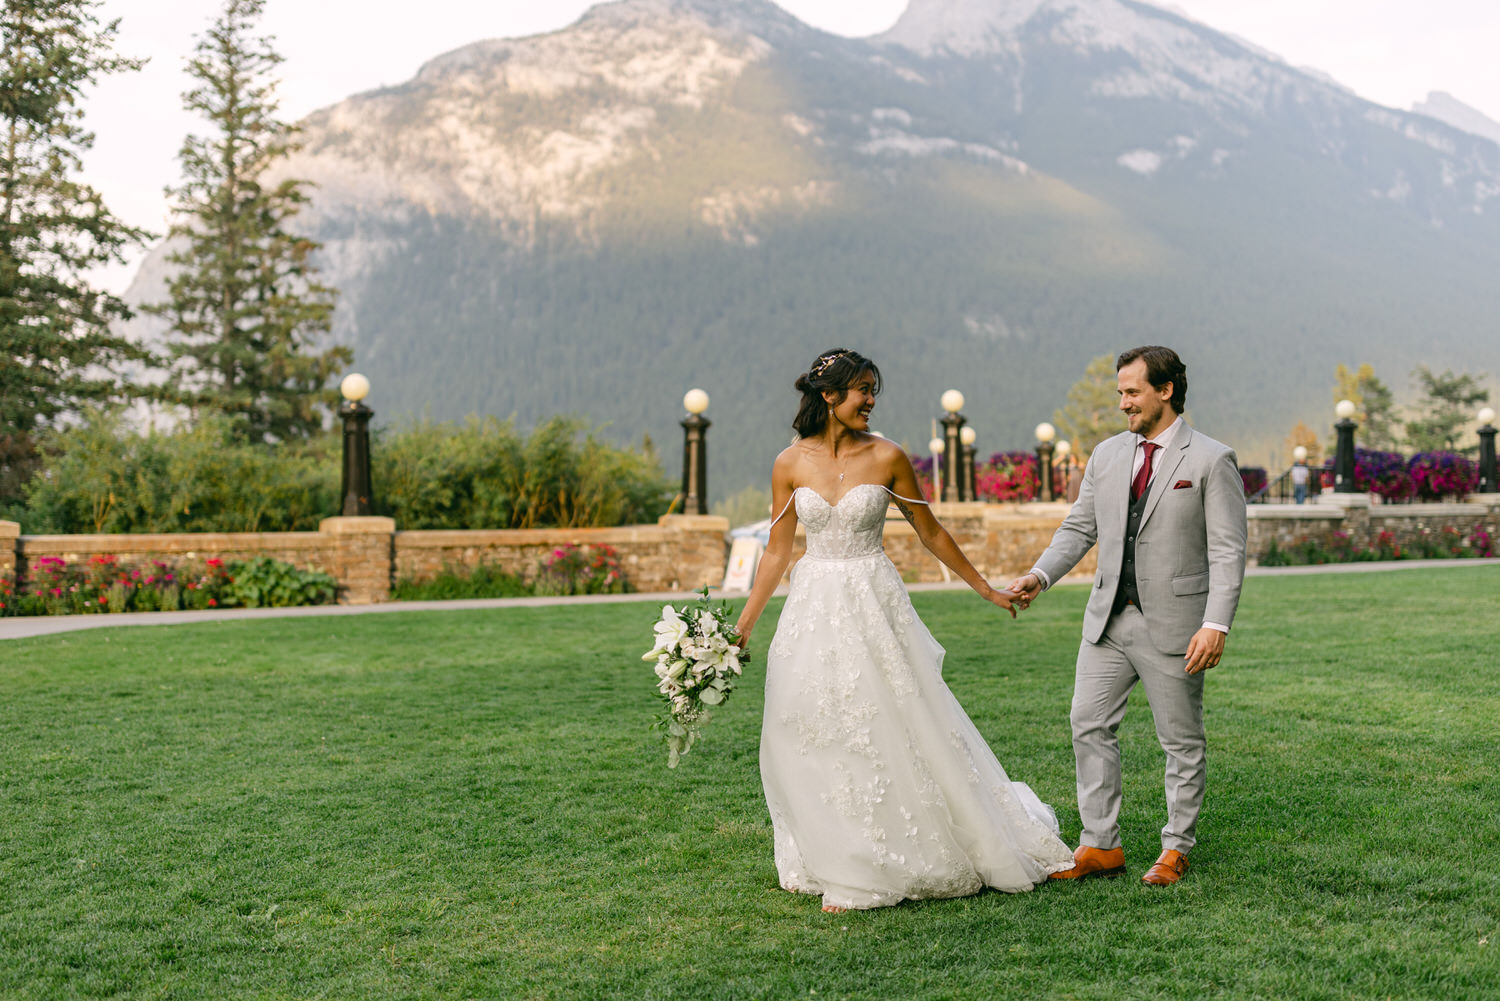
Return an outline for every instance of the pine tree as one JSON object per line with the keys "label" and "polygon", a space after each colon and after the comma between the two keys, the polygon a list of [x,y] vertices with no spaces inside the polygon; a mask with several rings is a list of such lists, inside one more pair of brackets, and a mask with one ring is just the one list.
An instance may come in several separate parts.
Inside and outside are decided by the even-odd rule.
{"label": "pine tree", "polygon": [[1407,437],[1414,451],[1456,451],[1473,454],[1479,449],[1477,439],[1461,449],[1459,443],[1469,423],[1473,421],[1479,405],[1488,401],[1490,392],[1482,386],[1480,379],[1470,374],[1456,375],[1449,370],[1436,375],[1426,365],[1419,365],[1413,373],[1423,397],[1414,408],[1418,416],[1406,422]]}
{"label": "pine tree", "polygon": [[1383,451],[1397,451],[1401,448],[1400,433],[1401,423],[1398,417],[1393,393],[1385,383],[1376,376],[1371,365],[1363,363],[1354,371],[1341,364],[1337,366],[1335,375],[1334,402],[1349,398],[1356,406],[1355,422],[1359,425],[1358,440],[1361,447]]}
{"label": "pine tree", "polygon": [[141,244],[147,235],[110,214],[98,192],[77,180],[82,154],[92,146],[94,136],[82,126],[82,91],[106,75],[138,69],[141,63],[111,53],[118,22],[103,24],[94,16],[95,0],[3,0],[0,4],[0,502],[15,498],[35,463],[34,434],[45,425],[87,403],[119,400],[144,392],[119,381],[116,370],[121,363],[147,360],[145,351],[109,331],[110,322],[130,315],[121,299],[92,287],[84,276],[90,268],[122,260],[125,249]]}
{"label": "pine tree", "polygon": [[1114,356],[1106,354],[1090,360],[1083,377],[1069,389],[1066,406],[1054,412],[1054,421],[1063,439],[1071,441],[1078,450],[1080,460],[1092,452],[1099,443],[1124,429],[1124,421],[1118,409],[1118,390]]}
{"label": "pine tree", "polygon": [[168,387],[179,404],[224,412],[241,420],[251,441],[306,437],[322,429],[325,410],[338,400],[329,380],[353,358],[348,347],[317,349],[330,330],[336,291],[318,281],[310,255],[321,246],[287,228],[307,199],[308,181],[272,178],[272,169],[296,149],[297,127],[278,120],[273,71],[282,60],[269,39],[252,34],[265,0],[227,0],[217,20],[199,40],[188,70],[198,85],[184,95],[185,107],[206,117],[214,127],[209,136],[189,135],[179,155],[185,179],[174,191],[176,220],[168,234],[180,244],[167,258],[177,269],[166,287],[170,299],[149,309],[171,321],[173,370]]}

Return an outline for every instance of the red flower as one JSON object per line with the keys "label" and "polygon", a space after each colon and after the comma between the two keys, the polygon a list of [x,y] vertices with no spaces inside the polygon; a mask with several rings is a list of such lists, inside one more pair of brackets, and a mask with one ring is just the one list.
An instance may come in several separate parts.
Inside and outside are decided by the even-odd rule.
{"label": "red flower", "polygon": [[216,607],[217,603],[216,599],[210,598],[208,602],[209,607]]}

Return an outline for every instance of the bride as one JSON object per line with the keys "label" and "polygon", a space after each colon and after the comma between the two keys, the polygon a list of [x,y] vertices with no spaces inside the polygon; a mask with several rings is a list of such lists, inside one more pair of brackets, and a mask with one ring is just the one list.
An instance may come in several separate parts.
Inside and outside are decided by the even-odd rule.
{"label": "bride", "polygon": [[805,526],[807,551],[792,572],[791,587],[768,651],[761,762],[764,790],[773,824],[776,866],[784,889],[821,896],[825,912],[888,906],[906,899],[964,896],[988,887],[1021,892],[1074,865],[1073,854],[1060,839],[1056,816],[1024,783],[1012,782],[940,676],[944,651],[918,619],[896,568],[881,549],[886,509],[893,501],[925,546],[986,600],[1015,615],[1016,594],[991,588],[926,506],[905,450],[869,432],[869,416],[882,383],[877,366],[856,352],[837,349],[823,353],[795,383],[803,398],[794,425],[799,437],[773,463],[773,507],[779,511],[738,628],[745,645],[789,562],[798,521]]}

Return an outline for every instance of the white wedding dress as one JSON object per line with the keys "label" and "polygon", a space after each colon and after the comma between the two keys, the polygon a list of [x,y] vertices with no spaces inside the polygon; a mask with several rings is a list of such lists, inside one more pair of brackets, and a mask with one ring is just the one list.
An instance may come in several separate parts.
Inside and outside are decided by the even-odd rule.
{"label": "white wedding dress", "polygon": [[807,552],[793,570],[790,590],[768,651],[765,705],[760,758],[765,793],[774,829],[775,861],[783,888],[822,896],[824,905],[860,909],[892,905],[904,899],[964,896],[988,887],[1010,892],[1028,890],[1073,864],[1072,852],[1060,839],[1056,815],[1025,784],[1012,782],[941,677],[944,651],[916,615],[900,575],[881,547],[889,491],[879,484],[861,484],[832,505],[809,487],[797,487],[791,502],[806,530]]}

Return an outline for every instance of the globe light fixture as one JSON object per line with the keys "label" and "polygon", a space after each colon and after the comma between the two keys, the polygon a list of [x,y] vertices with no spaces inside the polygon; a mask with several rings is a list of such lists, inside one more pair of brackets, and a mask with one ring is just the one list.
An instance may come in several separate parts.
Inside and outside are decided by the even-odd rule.
{"label": "globe light fixture", "polygon": [[1336,416],[1342,420],[1352,419],[1357,409],[1355,404],[1351,401],[1347,399],[1342,399],[1336,404],[1335,411]]}
{"label": "globe light fixture", "polygon": [[1479,411],[1477,416],[1478,420],[1481,425],[1493,425],[1496,414],[1495,410],[1489,407],[1484,407]]}
{"label": "globe light fixture", "polygon": [[963,408],[965,401],[964,395],[956,389],[950,389],[942,394],[940,401],[942,408],[949,413],[956,413]]}
{"label": "globe light fixture", "polygon": [[1069,441],[1065,439],[1056,442],[1055,449],[1055,454],[1058,458],[1063,459],[1067,458],[1071,452],[1071,445]]}
{"label": "globe light fixture", "polygon": [[350,373],[341,380],[340,391],[345,400],[337,409],[343,423],[343,459],[340,515],[347,517],[369,516],[374,514],[369,428],[373,412],[363,401],[370,391],[370,381],[360,373]]}
{"label": "globe light fixture", "polygon": [[945,445],[943,439],[938,437],[934,437],[928,442],[929,451],[936,456],[941,456],[945,449]]}
{"label": "globe light fixture", "polygon": [[1037,441],[1043,443],[1050,443],[1056,438],[1056,429],[1050,422],[1042,422],[1036,426],[1034,434]]}
{"label": "globe light fixture", "polygon": [[344,377],[340,384],[340,392],[344,399],[355,402],[361,401],[368,395],[370,388],[369,380],[360,373],[350,373]]}
{"label": "globe light fixture", "polygon": [[965,402],[964,395],[956,389],[949,389],[940,396],[940,403],[945,413],[942,418],[944,446],[942,453],[942,486],[938,497],[945,502],[956,502],[968,499],[968,478],[961,469],[965,454],[961,434],[967,420],[960,412]]}
{"label": "globe light fixture", "polygon": [[972,446],[975,442],[977,438],[977,433],[973,427],[966,425],[960,430],[960,439],[963,445],[968,446]]}
{"label": "globe light fixture", "polygon": [[1306,461],[1309,452],[1305,446],[1299,445],[1294,448],[1292,454],[1295,463],[1302,463]]}
{"label": "globe light fixture", "polygon": [[712,422],[702,416],[710,404],[709,395],[701,388],[692,388],[683,396],[682,405],[689,415],[680,422],[685,432],[682,491],[684,514],[708,514],[706,483],[706,433]]}

